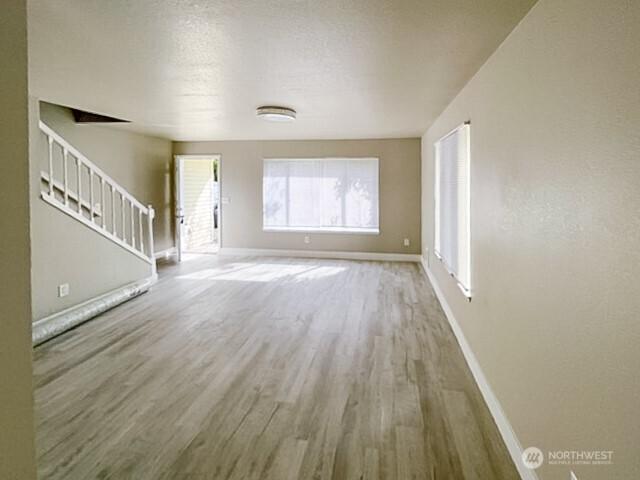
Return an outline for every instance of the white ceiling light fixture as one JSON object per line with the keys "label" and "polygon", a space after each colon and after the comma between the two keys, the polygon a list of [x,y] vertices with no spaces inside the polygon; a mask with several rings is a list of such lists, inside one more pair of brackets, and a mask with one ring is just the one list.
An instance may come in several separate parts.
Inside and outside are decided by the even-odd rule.
{"label": "white ceiling light fixture", "polygon": [[268,121],[277,122],[290,122],[295,121],[296,117],[296,111],[290,108],[277,106],[262,106],[257,109],[256,113],[258,117]]}

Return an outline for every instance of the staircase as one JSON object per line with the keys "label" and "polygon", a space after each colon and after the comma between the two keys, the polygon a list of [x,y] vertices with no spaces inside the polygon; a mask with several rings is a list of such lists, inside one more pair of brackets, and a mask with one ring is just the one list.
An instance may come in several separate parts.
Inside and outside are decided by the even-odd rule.
{"label": "staircase", "polygon": [[144,261],[150,264],[152,275],[155,275],[155,266],[153,236],[153,227],[154,211],[151,205],[145,206],[80,152],[44,123],[40,122],[40,130],[46,135],[48,147],[48,171],[41,171],[41,178],[46,187],[41,193],[42,199]]}
{"label": "staircase", "polygon": [[46,138],[47,162],[45,169],[40,172],[42,200],[81,223],[149,265],[150,274],[148,278],[129,284],[33,323],[32,336],[33,344],[37,345],[101,313],[148,290],[157,278],[153,234],[154,208],[143,204],[62,137],[41,121],[38,126]]}

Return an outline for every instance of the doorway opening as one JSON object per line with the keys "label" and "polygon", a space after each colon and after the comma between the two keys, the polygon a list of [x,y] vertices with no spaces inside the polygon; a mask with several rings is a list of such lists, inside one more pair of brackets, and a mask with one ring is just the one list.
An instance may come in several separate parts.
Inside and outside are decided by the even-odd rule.
{"label": "doorway opening", "polygon": [[178,259],[182,260],[182,254],[216,254],[220,248],[221,232],[220,191],[220,158],[217,154],[209,156],[176,156],[176,210]]}

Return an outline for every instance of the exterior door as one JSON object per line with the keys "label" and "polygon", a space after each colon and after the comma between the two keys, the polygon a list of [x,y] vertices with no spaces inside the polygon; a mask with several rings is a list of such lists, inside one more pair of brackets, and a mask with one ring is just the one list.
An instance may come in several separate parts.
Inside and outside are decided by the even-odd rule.
{"label": "exterior door", "polygon": [[216,253],[220,243],[221,217],[219,209],[220,198],[219,177],[220,158],[216,155],[208,156],[190,156],[176,156],[175,160],[176,198],[175,216],[176,222],[176,244],[178,252],[178,261],[182,260],[182,253]]}

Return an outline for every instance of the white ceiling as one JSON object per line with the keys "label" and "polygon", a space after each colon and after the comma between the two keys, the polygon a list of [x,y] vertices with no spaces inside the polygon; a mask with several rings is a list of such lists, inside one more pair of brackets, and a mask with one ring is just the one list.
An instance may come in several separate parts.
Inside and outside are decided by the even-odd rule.
{"label": "white ceiling", "polygon": [[[44,100],[133,121],[126,128],[178,140],[368,138],[420,136],[532,6],[535,0],[209,0],[30,0],[29,32],[32,94]],[[271,124],[255,117],[255,108],[268,103],[296,108],[299,120],[292,124]]]}

